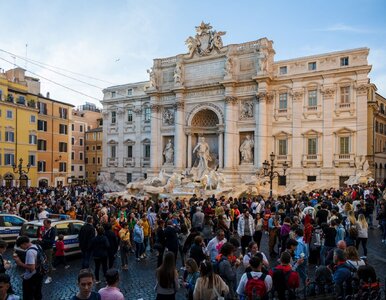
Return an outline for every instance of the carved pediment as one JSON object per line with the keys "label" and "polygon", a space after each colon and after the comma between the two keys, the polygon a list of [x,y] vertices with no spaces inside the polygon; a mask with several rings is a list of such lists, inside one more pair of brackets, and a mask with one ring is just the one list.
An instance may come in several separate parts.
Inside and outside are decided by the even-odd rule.
{"label": "carved pediment", "polygon": [[126,139],[124,142],[124,144],[130,145],[134,145],[135,143],[136,142],[130,139]]}
{"label": "carved pediment", "polygon": [[311,129],[301,134],[304,136],[317,136],[322,135],[322,133],[317,131],[313,129]]}
{"label": "carved pediment", "polygon": [[108,141],[107,144],[117,144],[119,143],[115,140],[112,139]]}
{"label": "carved pediment", "polygon": [[144,144],[150,144],[151,143],[150,139],[146,138],[142,140],[141,143]]}
{"label": "carved pediment", "polygon": [[347,127],[343,127],[333,132],[334,134],[339,135],[346,134],[350,134],[355,132],[355,130],[353,130]]}
{"label": "carved pediment", "polygon": [[282,137],[291,137],[292,135],[293,134],[284,131],[280,131],[274,134],[272,135],[277,138]]}

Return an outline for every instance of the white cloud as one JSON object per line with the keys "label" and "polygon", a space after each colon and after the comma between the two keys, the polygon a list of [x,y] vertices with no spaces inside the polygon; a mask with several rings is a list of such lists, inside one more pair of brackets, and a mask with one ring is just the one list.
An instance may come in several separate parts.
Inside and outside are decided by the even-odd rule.
{"label": "white cloud", "polygon": [[359,28],[341,23],[336,23],[338,24],[334,24],[326,28],[320,29],[317,31],[336,32],[342,32],[361,33],[370,33],[370,31],[366,29],[362,28]]}

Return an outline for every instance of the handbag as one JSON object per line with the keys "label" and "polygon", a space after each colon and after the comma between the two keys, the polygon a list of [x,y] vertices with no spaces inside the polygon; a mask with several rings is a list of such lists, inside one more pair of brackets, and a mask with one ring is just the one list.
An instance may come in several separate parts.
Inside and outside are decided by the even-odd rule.
{"label": "handbag", "polygon": [[215,288],[214,286],[214,291],[217,298],[215,299],[220,300],[225,300],[225,297],[221,296],[217,290],[216,286]]}

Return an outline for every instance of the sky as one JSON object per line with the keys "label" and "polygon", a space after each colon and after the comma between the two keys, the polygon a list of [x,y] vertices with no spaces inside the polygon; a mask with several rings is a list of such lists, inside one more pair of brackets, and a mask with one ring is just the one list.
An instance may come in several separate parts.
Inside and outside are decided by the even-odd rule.
{"label": "sky", "polygon": [[277,0],[265,1],[255,0],[245,1],[217,0],[197,1],[175,0],[44,0],[0,0],[0,68],[7,70],[17,66],[27,69],[26,75],[40,78],[42,95],[49,91],[51,98],[78,106],[87,101],[101,106],[100,101],[103,97],[103,89],[110,86],[149,80],[147,71],[153,64],[153,59],[173,56],[182,53],[187,53],[186,38],[195,35],[195,29],[202,21],[211,23],[214,30],[227,32],[223,39],[224,45],[247,42],[266,37],[274,42],[275,61],[362,47],[370,47],[369,62],[373,68],[369,76],[381,95],[386,96],[386,0]]}

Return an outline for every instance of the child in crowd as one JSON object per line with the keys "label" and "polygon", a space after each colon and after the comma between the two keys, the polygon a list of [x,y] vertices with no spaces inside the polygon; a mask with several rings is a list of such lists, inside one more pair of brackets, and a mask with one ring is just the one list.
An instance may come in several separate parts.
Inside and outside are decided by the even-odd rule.
{"label": "child in crowd", "polygon": [[66,262],[66,260],[64,254],[64,240],[63,242],[64,237],[63,234],[59,234],[58,239],[55,244],[56,248],[54,264],[55,269],[58,265],[63,264],[65,268],[66,269],[68,269],[70,267]]}

